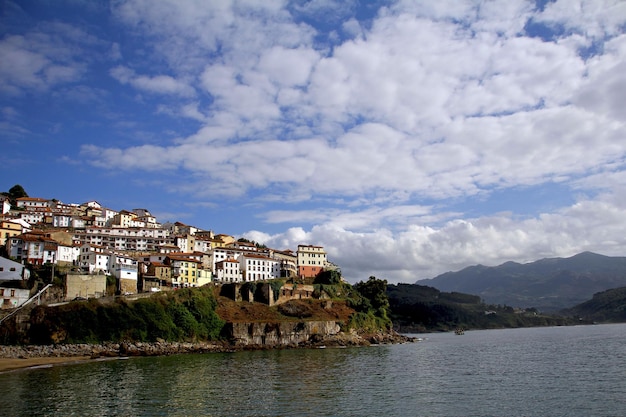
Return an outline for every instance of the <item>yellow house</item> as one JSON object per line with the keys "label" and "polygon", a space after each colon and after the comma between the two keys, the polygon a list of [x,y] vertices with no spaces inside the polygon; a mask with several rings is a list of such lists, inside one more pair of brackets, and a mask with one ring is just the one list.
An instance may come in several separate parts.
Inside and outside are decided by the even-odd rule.
{"label": "yellow house", "polygon": [[136,213],[131,212],[123,210],[114,216],[112,224],[121,228],[127,228],[131,227],[134,222],[138,217]]}
{"label": "yellow house", "polygon": [[0,245],[5,245],[8,239],[12,237],[16,236],[22,233],[22,225],[9,221],[0,221]]}
{"label": "yellow house", "polygon": [[199,265],[201,265],[201,261],[191,258],[183,256],[178,256],[174,254],[169,254],[165,260],[165,264],[172,266],[172,286],[176,288],[190,287],[194,287],[198,286],[198,275]]}

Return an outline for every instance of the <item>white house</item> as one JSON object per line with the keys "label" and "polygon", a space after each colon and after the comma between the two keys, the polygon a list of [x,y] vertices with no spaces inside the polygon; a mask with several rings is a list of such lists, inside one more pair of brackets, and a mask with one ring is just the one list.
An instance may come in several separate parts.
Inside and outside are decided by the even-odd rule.
{"label": "white house", "polygon": [[57,249],[58,243],[45,235],[33,233],[28,233],[8,238],[7,250],[11,258],[21,260],[25,260],[31,264],[40,265],[47,263],[56,263],[57,255]]}
{"label": "white house", "polygon": [[30,295],[30,291],[26,289],[8,288],[0,287],[0,299],[2,303],[0,306],[0,308],[5,309],[9,309],[18,307],[25,303],[29,299]]}
{"label": "white house", "polygon": [[0,281],[19,280],[27,280],[30,276],[30,271],[22,264],[6,258],[0,256]]}
{"label": "white house", "polygon": [[265,280],[279,278],[280,276],[280,261],[260,255],[249,253],[241,255],[238,259],[244,280],[244,281],[248,282]]}
{"label": "white house", "polygon": [[215,268],[215,277],[214,275],[216,281],[232,283],[237,282],[242,282],[242,275],[240,271],[240,265],[239,261],[233,258],[229,258],[217,262]]}
{"label": "white house", "polygon": [[51,207],[52,201],[47,199],[27,197],[16,198],[17,207],[22,208],[27,210],[36,209],[47,209]]}
{"label": "white house", "polygon": [[8,196],[0,196],[0,203],[1,213],[4,214],[5,214],[9,212],[11,208],[11,205],[10,200]]}
{"label": "white house", "polygon": [[91,274],[98,273],[105,274],[109,274],[110,254],[105,248],[87,244],[85,244],[80,247],[80,253],[79,264],[81,268]]}
{"label": "white house", "polygon": [[82,204],[81,206],[83,206],[91,208],[95,208],[99,209],[102,208],[102,205],[98,202],[94,200],[92,200]]}
{"label": "white house", "polygon": [[77,264],[80,256],[80,247],[75,245],[69,246],[58,244],[57,249],[57,261],[56,259],[57,264]]}
{"label": "white house", "polygon": [[137,281],[138,273],[138,262],[133,258],[122,254],[116,253],[111,253],[109,260],[110,264],[108,269],[112,272],[115,277],[119,279],[129,279]]}
{"label": "white house", "polygon": [[135,259],[125,255],[117,253],[111,253],[109,260],[109,270],[118,280],[119,288],[122,293],[137,293],[138,284],[138,263]]}
{"label": "white house", "polygon": [[215,247],[210,251],[211,259],[211,268],[217,275],[217,264],[228,259],[232,259],[237,260],[241,256],[243,252],[239,250],[221,247]]}
{"label": "white house", "polygon": [[148,210],[138,208],[140,209],[132,209],[133,213],[137,214],[138,218],[136,219],[144,223],[145,227],[151,228],[155,228],[160,227],[160,225],[157,221],[156,217],[153,216]]}
{"label": "white house", "polygon": [[30,224],[34,224],[43,223],[45,219],[46,213],[42,211],[31,211],[27,212],[21,212],[19,215],[22,220]]}
{"label": "white house", "polygon": [[52,226],[56,228],[69,228],[72,223],[73,216],[68,214],[61,214],[53,213],[52,216]]}

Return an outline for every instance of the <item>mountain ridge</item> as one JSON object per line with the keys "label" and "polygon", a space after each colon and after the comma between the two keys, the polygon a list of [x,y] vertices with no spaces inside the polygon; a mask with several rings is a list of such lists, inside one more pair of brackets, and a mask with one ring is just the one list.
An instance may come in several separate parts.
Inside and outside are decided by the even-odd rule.
{"label": "mountain ridge", "polygon": [[447,272],[430,279],[416,281],[416,285],[428,285],[443,291],[453,291],[477,295],[487,303],[507,305],[524,308],[534,307],[544,311],[556,311],[576,305],[589,299],[596,293],[613,288],[626,286],[626,257],[612,257],[587,251],[565,258],[545,258],[523,264],[511,261],[495,266],[475,265],[467,267],[455,272]]}

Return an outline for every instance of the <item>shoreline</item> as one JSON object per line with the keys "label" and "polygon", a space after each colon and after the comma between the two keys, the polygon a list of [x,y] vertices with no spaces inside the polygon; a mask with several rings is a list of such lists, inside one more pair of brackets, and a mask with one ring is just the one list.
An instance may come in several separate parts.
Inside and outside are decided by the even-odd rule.
{"label": "shoreline", "polygon": [[279,345],[234,344],[226,341],[198,342],[168,342],[164,341],[150,342],[131,342],[91,344],[26,345],[0,345],[0,374],[21,369],[34,369],[104,360],[112,360],[130,357],[151,356],[166,356],[179,354],[200,353],[230,353],[249,350],[291,349],[330,347],[351,347],[387,344],[397,344],[417,341],[417,338],[402,335],[395,333],[385,335],[378,334],[367,337],[352,335],[340,334],[324,337],[317,340],[297,344]]}
{"label": "shoreline", "polygon": [[95,360],[88,356],[76,356],[74,357],[49,357],[27,358],[0,358],[0,375],[3,374],[20,370],[41,369],[57,366],[62,366],[87,362]]}

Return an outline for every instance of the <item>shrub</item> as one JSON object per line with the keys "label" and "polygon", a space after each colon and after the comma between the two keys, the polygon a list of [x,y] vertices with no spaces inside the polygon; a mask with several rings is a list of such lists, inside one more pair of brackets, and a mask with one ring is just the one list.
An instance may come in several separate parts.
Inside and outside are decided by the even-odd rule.
{"label": "shrub", "polygon": [[210,340],[218,338],[224,323],[215,312],[217,303],[210,288],[204,289],[189,289],[172,292],[166,296],[158,295],[131,302],[120,300],[111,304],[100,304],[96,299],[85,302],[74,302],[56,307],[46,307],[38,306],[31,314],[31,325],[28,336],[30,342],[38,344],[61,343],[97,343],[107,341],[121,341],[125,340],[144,341],[154,341],[161,339],[173,341],[196,340]]}

